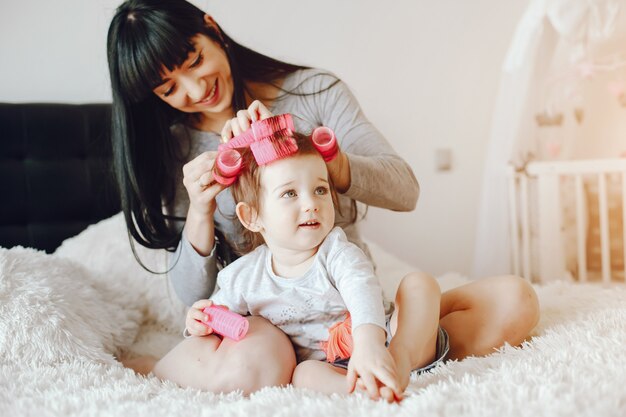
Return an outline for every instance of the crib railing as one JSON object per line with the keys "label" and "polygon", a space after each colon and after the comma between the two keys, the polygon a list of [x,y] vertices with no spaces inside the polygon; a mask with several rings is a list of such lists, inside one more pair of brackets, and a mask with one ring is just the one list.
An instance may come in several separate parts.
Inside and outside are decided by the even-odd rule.
{"label": "crib railing", "polygon": [[[626,274],[626,159],[605,159],[572,161],[532,162],[521,172],[510,166],[508,175],[509,189],[509,213],[513,272],[530,280],[546,282],[550,280],[574,278],[579,281],[600,281],[606,283],[625,280]],[[590,270],[587,261],[591,254],[598,250],[600,254],[600,270]],[[613,204],[609,215],[609,195],[606,188],[609,181],[613,189],[617,189],[617,204]],[[594,223],[589,214],[596,211],[592,204],[597,204],[598,227],[589,228]],[[612,267],[611,255],[621,258],[621,268]],[[574,222],[564,222],[564,210],[571,214],[573,208]],[[589,198],[589,190],[597,186],[597,202]],[[572,235],[575,242],[575,250],[566,251],[566,247],[572,247]],[[562,205],[563,196],[567,199],[569,206]],[[600,240],[598,245],[588,245],[592,241]],[[615,192],[610,200],[615,203]],[[590,239],[598,233],[599,239]],[[621,250],[617,254],[615,249],[620,246]],[[574,257],[576,262],[567,262]]]}

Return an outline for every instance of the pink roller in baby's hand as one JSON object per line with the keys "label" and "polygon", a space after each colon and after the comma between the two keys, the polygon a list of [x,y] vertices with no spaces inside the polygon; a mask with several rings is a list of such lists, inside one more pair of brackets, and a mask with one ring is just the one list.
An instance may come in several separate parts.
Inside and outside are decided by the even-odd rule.
{"label": "pink roller in baby's hand", "polygon": [[313,132],[311,138],[314,146],[322,156],[325,162],[329,162],[333,160],[339,153],[339,149],[337,141],[334,132],[330,128],[326,127],[317,127]]}
{"label": "pink roller in baby's hand", "polygon": [[214,305],[203,309],[203,312],[209,316],[209,320],[203,323],[207,324],[216,333],[234,340],[238,341],[244,338],[248,330],[249,325],[248,320],[244,317],[223,307]]}

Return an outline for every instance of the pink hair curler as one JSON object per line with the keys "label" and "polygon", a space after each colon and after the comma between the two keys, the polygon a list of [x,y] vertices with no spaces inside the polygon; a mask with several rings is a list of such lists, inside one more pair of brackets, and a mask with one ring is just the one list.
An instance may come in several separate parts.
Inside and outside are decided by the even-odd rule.
{"label": "pink hair curler", "polygon": [[213,170],[213,176],[217,182],[223,185],[228,186],[234,183],[238,175],[242,168],[241,154],[236,149],[222,149],[219,150],[215,163],[217,168]]}
{"label": "pink hair curler", "polygon": [[288,134],[294,130],[294,126],[291,114],[286,113],[284,114],[275,116],[252,123],[251,128],[255,138],[257,140],[268,138],[279,132],[283,131]]}
{"label": "pink hair curler", "polygon": [[339,148],[334,132],[330,128],[326,127],[319,127],[313,130],[311,139],[314,146],[322,156],[325,162],[330,162],[337,156],[339,152]]}
{"label": "pink hair curler", "polygon": [[254,142],[249,146],[258,165],[262,166],[268,164],[277,160],[285,158],[297,152],[298,147],[294,139],[290,137],[286,137],[282,138],[268,138]]}
{"label": "pink hair curler", "polygon": [[203,309],[203,312],[209,316],[208,322],[202,322],[212,328],[214,332],[237,341],[238,341],[244,338],[249,328],[249,323],[246,318],[221,306],[214,305]]}

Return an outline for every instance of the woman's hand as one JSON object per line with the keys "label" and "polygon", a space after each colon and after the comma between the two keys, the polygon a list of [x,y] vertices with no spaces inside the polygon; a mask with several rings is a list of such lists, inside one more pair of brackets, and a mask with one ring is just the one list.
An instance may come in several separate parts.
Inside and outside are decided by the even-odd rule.
{"label": "woman's hand", "polygon": [[236,117],[226,122],[222,130],[221,134],[223,142],[227,142],[234,137],[248,130],[253,122],[266,119],[274,115],[258,100],[254,100],[247,109],[238,111]]}
{"label": "woman's hand", "polygon": [[195,215],[201,218],[212,218],[216,208],[215,198],[225,187],[214,180],[213,175],[213,169],[217,152],[211,151],[201,154],[183,166],[183,183],[188,192],[190,204],[189,210],[191,215]]}
{"label": "woman's hand", "polygon": [[394,360],[384,344],[384,331],[375,325],[365,324],[354,330],[354,350],[350,359],[348,367],[347,380],[349,392],[353,392],[357,385],[357,379],[359,379],[359,387],[365,390],[372,399],[376,400],[382,397],[389,402],[400,400],[403,396]]}
{"label": "woman's hand", "polygon": [[216,209],[216,197],[225,187],[214,180],[213,175],[213,168],[217,152],[204,152],[183,166],[183,183],[187,191],[190,202],[185,224],[184,231],[189,242],[200,255],[205,256],[210,254],[214,246],[214,225],[213,216]]}
{"label": "woman's hand", "polygon": [[340,193],[345,193],[350,188],[351,182],[351,174],[349,161],[345,153],[340,150],[336,158],[329,162],[327,164],[328,171],[336,190]]}

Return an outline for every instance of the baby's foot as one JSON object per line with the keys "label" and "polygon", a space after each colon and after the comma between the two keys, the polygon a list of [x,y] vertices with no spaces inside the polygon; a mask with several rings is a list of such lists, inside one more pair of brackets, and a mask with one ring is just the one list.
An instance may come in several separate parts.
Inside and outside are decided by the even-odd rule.
{"label": "baby's foot", "polygon": [[130,359],[123,359],[120,361],[124,367],[129,368],[134,370],[137,374],[146,376],[153,370],[154,366],[158,360],[158,358],[151,356],[143,356]]}
{"label": "baby's foot", "polygon": [[395,362],[396,366],[396,370],[398,378],[400,384],[400,388],[403,393],[410,381],[410,374],[412,370],[411,358],[409,352],[405,349],[395,346],[393,344],[389,346],[389,351]]}
{"label": "baby's foot", "polygon": [[390,403],[402,400],[402,396],[399,396],[399,397],[395,395],[392,389],[386,386],[382,386],[379,390],[379,394],[381,398],[389,403]]}

